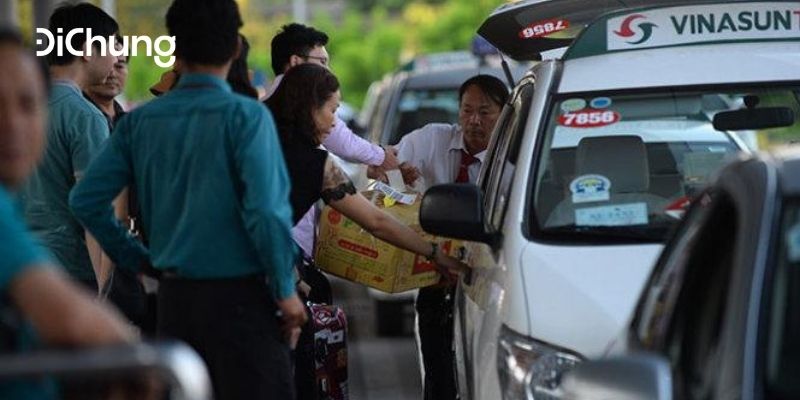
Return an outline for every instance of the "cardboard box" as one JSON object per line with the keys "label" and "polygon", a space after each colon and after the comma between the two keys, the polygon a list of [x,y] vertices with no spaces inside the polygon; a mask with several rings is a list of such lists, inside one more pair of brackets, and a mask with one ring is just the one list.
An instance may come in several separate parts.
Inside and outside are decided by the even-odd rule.
{"label": "cardboard box", "polygon": [[[315,261],[322,270],[350,281],[363,284],[388,293],[396,293],[439,283],[440,275],[431,262],[427,261],[425,257],[398,248],[371,235],[354,222],[327,205],[322,212],[319,227],[319,234],[315,251]],[[442,251],[447,254],[455,254],[461,247],[461,242],[452,239],[438,238],[424,233],[420,227],[418,218],[421,196],[417,196],[413,204],[407,205],[399,203],[384,207],[384,194],[376,191],[367,191],[362,194],[388,213],[423,236],[427,240],[438,242]]]}

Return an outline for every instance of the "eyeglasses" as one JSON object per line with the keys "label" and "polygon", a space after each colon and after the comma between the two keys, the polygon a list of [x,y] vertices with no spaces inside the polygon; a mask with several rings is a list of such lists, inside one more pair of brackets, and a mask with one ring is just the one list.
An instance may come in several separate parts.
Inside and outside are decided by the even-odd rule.
{"label": "eyeglasses", "polygon": [[320,64],[324,66],[328,66],[329,60],[327,57],[314,56],[310,55],[306,55],[302,57],[306,59],[313,59],[319,61]]}

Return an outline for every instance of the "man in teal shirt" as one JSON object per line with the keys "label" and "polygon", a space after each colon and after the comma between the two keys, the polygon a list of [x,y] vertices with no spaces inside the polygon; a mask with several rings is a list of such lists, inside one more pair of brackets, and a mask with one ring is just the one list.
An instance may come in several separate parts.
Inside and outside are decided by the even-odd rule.
{"label": "man in teal shirt", "polygon": [[[135,270],[148,261],[164,274],[159,287],[157,335],[181,339],[193,346],[208,364],[216,399],[293,399],[291,352],[282,334],[295,331],[306,319],[305,311],[296,293],[293,266],[298,253],[290,235],[292,209],[289,202],[290,183],[272,117],[260,102],[233,93],[225,80],[229,68],[238,51],[241,20],[235,0],[175,0],[167,12],[167,29],[176,41],[176,54],[183,70],[177,88],[129,113],[118,122],[113,135],[72,192],[70,204],[76,216],[95,237],[117,266]],[[111,202],[122,188],[132,185],[138,193],[144,230],[149,240],[149,250],[136,241],[113,216]]]}
{"label": "man in teal shirt", "polygon": [[[117,58],[109,53],[102,55],[96,43],[91,56],[77,57],[66,51],[59,57],[55,48],[48,56],[53,82],[53,86],[49,101],[49,125],[47,135],[48,144],[41,164],[20,193],[26,219],[31,228],[71,276],[96,290],[97,284],[95,270],[100,270],[103,257],[100,248],[90,236],[85,234],[81,226],[71,213],[68,206],[69,192],[99,150],[109,134],[107,122],[103,114],[83,97],[81,89],[105,80],[112,70]],[[90,4],[83,3],[76,5],[64,5],[55,10],[50,19],[50,31],[55,34],[60,27],[65,35],[74,28],[91,28],[94,36],[110,37],[118,32],[117,23],[102,10]],[[87,38],[85,34],[72,36],[73,48],[83,49]]]}
{"label": "man in teal shirt", "polygon": [[[10,193],[17,189],[32,172],[40,158],[45,144],[46,106],[46,94],[44,74],[37,66],[36,60],[22,47],[22,42],[18,34],[0,29],[0,128],[0,310],[4,317],[0,322],[0,354],[5,355],[30,351],[40,346],[40,342],[53,346],[83,346],[132,341],[135,335],[117,315],[76,286],[56,267],[25,226]],[[0,381],[0,399],[45,399],[56,398],[54,385],[47,379],[36,378],[25,381]],[[15,314],[22,317],[15,325],[8,316]]]}

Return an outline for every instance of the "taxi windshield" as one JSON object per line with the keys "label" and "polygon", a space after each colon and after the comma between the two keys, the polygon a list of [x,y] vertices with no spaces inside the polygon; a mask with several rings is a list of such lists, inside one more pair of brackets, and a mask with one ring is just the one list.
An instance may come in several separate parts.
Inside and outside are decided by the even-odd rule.
{"label": "taxi windshield", "polygon": [[402,93],[399,103],[397,116],[394,121],[390,143],[395,144],[405,135],[430,123],[457,123],[459,106],[458,93],[458,87],[442,89],[414,89],[406,90]]}
{"label": "taxi windshield", "polygon": [[800,116],[796,88],[764,87],[721,91],[714,90],[675,92],[622,94],[606,96],[597,94],[571,95],[556,99],[548,117],[543,146],[536,170],[531,224],[537,232],[556,240],[579,241],[627,241],[662,242],[671,227],[681,219],[694,194],[698,193],[720,167],[737,156],[738,152],[757,147],[757,138],[764,134],[800,135],[800,124],[795,122],[790,126],[755,130],[721,131],[714,128],[712,121],[717,112],[746,109],[745,100],[759,107],[783,107]]}

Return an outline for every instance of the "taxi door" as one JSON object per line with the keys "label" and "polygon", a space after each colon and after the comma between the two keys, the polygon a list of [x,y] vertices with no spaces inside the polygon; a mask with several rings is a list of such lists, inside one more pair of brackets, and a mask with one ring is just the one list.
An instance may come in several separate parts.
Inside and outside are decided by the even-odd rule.
{"label": "taxi door", "polygon": [[[505,289],[507,253],[514,250],[504,248],[505,237],[500,233],[498,242],[492,246],[482,243],[466,242],[466,262],[473,268],[470,272],[462,275],[456,293],[454,316],[454,337],[456,357],[456,368],[459,390],[462,399],[484,398],[479,393],[486,387],[496,387],[497,374],[495,366],[497,339],[501,322],[501,302]],[[533,78],[525,78],[512,95],[512,101],[504,109],[496,125],[479,181],[484,200],[485,219],[491,232],[501,232],[510,194],[521,143],[533,93]]]}

